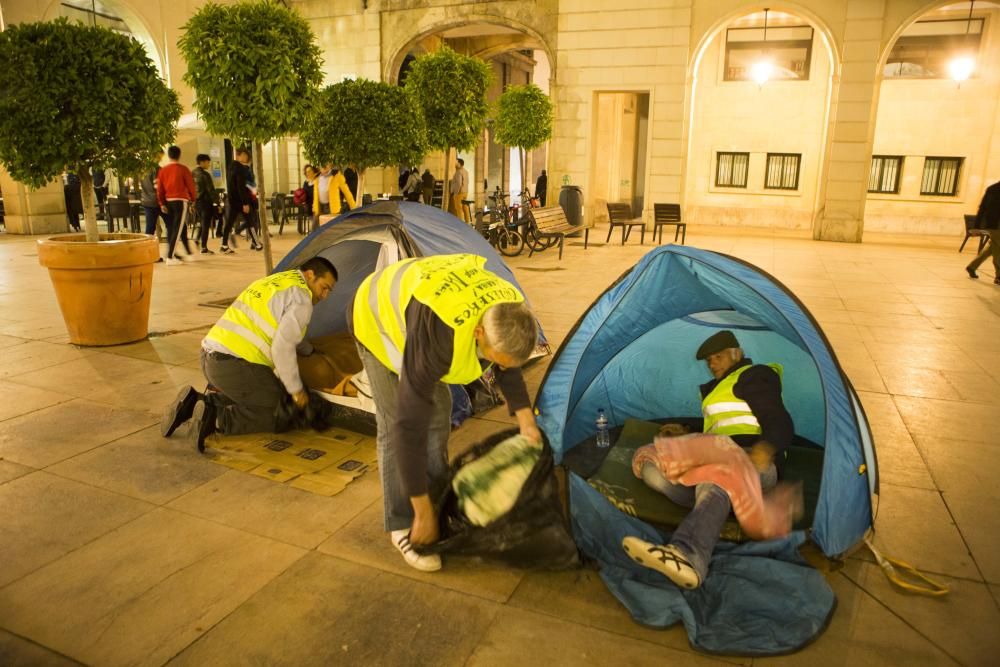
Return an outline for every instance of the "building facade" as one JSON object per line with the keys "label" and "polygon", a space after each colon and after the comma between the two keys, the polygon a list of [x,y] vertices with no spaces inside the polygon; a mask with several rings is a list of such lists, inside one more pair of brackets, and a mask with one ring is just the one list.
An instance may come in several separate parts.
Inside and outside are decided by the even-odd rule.
{"label": "building facade", "polygon": [[[323,54],[327,84],[352,76],[398,82],[409,61],[443,43],[494,63],[496,96],[504,83],[536,82],[550,93],[557,109],[553,140],[530,158],[525,174],[513,173],[514,160],[485,133],[480,148],[466,156],[479,205],[488,189],[531,185],[542,168],[548,169],[550,203],[564,182],[583,188],[586,215],[601,219],[604,201],[627,201],[649,221],[656,202],[680,203],[688,223],[809,230],[817,240],[860,242],[864,230],[960,235],[965,214],[974,213],[985,186],[1000,179],[1000,3],[932,2],[925,0],[801,0],[797,2],[756,3],[734,0],[293,0],[286,3],[309,20]],[[198,0],[106,0],[96,3],[140,38],[190,113],[193,94],[182,82],[183,62],[175,46],[185,20],[203,3]],[[11,231],[54,232],[56,189],[30,192],[0,174]],[[266,165],[281,189],[294,187],[302,157],[292,137],[270,147]],[[57,17],[76,1],[0,0],[7,24]],[[180,139],[202,148],[217,140],[201,136],[193,113]],[[396,186],[393,172],[367,178],[372,192],[390,191]],[[963,56],[975,63],[967,79],[956,81],[953,62]],[[445,156],[430,156],[426,165],[440,176]]]}

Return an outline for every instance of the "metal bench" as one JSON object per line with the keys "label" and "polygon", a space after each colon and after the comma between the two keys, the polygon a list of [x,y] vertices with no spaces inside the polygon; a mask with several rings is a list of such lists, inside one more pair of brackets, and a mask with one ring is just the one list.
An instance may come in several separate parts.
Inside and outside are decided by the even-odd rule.
{"label": "metal bench", "polygon": [[645,226],[642,219],[633,217],[630,204],[626,203],[612,203],[610,202],[606,204],[609,216],[609,230],[606,242],[610,242],[610,239],[615,227],[622,227],[622,244],[623,246],[630,234],[633,227],[640,227],[641,232],[640,245],[644,243]]}
{"label": "metal bench", "polygon": [[528,233],[534,237],[535,243],[530,239],[525,239],[526,243],[530,246],[529,257],[537,250],[541,251],[557,243],[559,248],[559,259],[562,259],[565,234],[584,231],[584,246],[586,250],[589,239],[589,230],[592,225],[585,225],[575,226],[569,223],[561,206],[556,205],[548,207],[527,209],[531,217],[531,224]]}

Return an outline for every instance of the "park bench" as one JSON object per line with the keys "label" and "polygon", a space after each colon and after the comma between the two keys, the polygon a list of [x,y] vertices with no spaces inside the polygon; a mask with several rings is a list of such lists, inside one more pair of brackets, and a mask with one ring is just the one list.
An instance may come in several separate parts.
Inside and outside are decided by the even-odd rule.
{"label": "park bench", "polygon": [[537,250],[541,251],[558,243],[560,261],[562,257],[565,234],[584,231],[584,246],[586,250],[589,239],[590,224],[575,226],[569,223],[561,206],[556,205],[547,207],[528,209],[531,217],[531,222],[527,233],[531,238],[524,239],[530,248],[529,257]]}

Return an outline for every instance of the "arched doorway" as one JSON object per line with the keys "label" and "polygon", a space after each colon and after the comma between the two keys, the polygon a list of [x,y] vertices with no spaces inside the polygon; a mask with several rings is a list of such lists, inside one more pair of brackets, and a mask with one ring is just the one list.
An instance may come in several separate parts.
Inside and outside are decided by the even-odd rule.
{"label": "arched doorway", "polygon": [[961,235],[964,230],[963,214],[974,214],[984,189],[1000,178],[1000,48],[995,27],[1000,19],[1000,2],[941,2],[921,10],[902,24],[881,53],[878,102],[865,208],[865,230],[895,233]]}
{"label": "arched doorway", "polygon": [[[491,102],[497,99],[507,86],[534,83],[548,94],[552,77],[552,62],[547,44],[538,32],[517,22],[496,16],[478,17],[468,16],[437,22],[431,27],[406,37],[399,46],[392,50],[385,62],[384,79],[391,82],[403,83],[410,65],[418,57],[446,45],[462,54],[479,58],[489,63],[493,72],[493,82],[487,96]],[[547,145],[532,151],[527,156],[525,173],[521,174],[521,166],[515,149],[497,145],[488,126],[482,140],[474,150],[459,153],[458,157],[464,160],[471,184],[470,195],[479,207],[486,205],[486,196],[497,188],[511,194],[512,203],[517,203],[519,193],[525,188],[534,191],[536,178],[547,163]],[[438,180],[446,173],[445,156],[441,153],[427,157],[421,168],[429,168]]]}
{"label": "arched doorway", "polygon": [[824,168],[832,88],[839,63],[828,28],[815,17],[801,10],[788,8],[737,12],[718,21],[699,41],[689,68],[690,95],[686,127],[687,162],[683,178],[684,210],[688,223],[810,229],[821,197],[820,181]]}

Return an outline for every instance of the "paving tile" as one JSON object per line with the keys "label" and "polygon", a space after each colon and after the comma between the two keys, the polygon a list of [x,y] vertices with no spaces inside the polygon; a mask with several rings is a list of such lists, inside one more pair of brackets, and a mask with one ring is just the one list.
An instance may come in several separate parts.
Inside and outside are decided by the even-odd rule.
{"label": "paving tile", "polygon": [[889,393],[894,395],[909,396],[955,400],[960,399],[960,395],[953,385],[949,382],[943,371],[927,368],[922,368],[907,364],[891,363],[876,361],[876,366]]}
{"label": "paving tile", "polygon": [[[0,484],[0,560],[4,565],[0,570],[0,587],[18,579],[29,573],[152,509],[151,505],[40,471]],[[4,614],[0,613],[4,626],[13,629],[7,622]]]}
{"label": "paving tile", "polygon": [[196,333],[187,332],[166,336],[152,337],[146,340],[131,344],[106,348],[106,352],[159,363],[174,365],[180,365],[200,360],[201,343],[206,332]]}
{"label": "paving tile", "polygon": [[63,461],[48,468],[49,472],[155,504],[163,504],[225,473],[227,468],[212,463],[200,456],[188,442],[178,435],[167,440],[160,435],[159,426],[155,425],[136,433]]}
{"label": "paving tile", "polygon": [[[883,553],[907,562],[923,571],[948,574],[969,579],[981,580],[980,573],[940,494],[936,491],[882,483],[877,501],[874,543]],[[873,560],[868,553],[864,552],[866,560]]]}
{"label": "paving tile", "polygon": [[3,458],[34,467],[41,468],[148,427],[159,420],[147,414],[83,400],[78,399],[23,415],[0,423],[0,454]]}
{"label": "paving tile", "polygon": [[11,381],[0,380],[0,421],[1,421],[66,401],[72,400],[72,396],[19,384]]}
{"label": "paving tile", "polygon": [[[37,340],[33,340],[18,346],[4,354],[4,362],[0,369],[0,377],[11,377],[68,362],[82,359],[98,353],[92,349],[82,348],[70,345],[61,345]],[[53,389],[58,390],[58,386]]]}
{"label": "paving tile", "polygon": [[509,601],[508,606],[531,611],[621,635],[687,651],[689,647],[688,637],[683,625],[679,623],[667,629],[654,629],[641,626],[633,620],[628,612],[609,591],[597,571],[587,568],[555,572],[532,572],[526,575]]}
{"label": "paving tile", "polygon": [[[995,631],[1000,625],[1000,613],[986,584],[943,576],[935,577],[949,587],[950,591],[946,597],[938,598],[901,593],[890,584],[878,566],[858,561],[850,561],[845,568],[845,575],[887,607],[891,611],[957,661],[966,665],[982,665],[995,664],[997,655],[1000,651],[1000,634]],[[941,623],[941,617],[947,617],[948,623]]]}
{"label": "paving tile", "polygon": [[588,664],[651,665],[675,664],[696,665],[720,665],[729,664],[719,659],[709,657],[611,633],[533,612],[504,608],[500,613],[466,664],[471,667],[501,665],[584,665]]}
{"label": "paving tile", "polygon": [[902,396],[895,396],[894,401],[907,428],[914,436],[926,436],[933,437],[944,436],[958,440],[967,440],[977,442],[996,442],[996,432],[997,410],[995,406],[989,405]]}
{"label": "paving tile", "polygon": [[205,384],[201,373],[192,369],[171,366],[109,353],[102,352],[87,358],[58,365],[17,377],[17,382],[120,406],[150,411],[158,414],[182,386],[189,384]]}
{"label": "paving tile", "polygon": [[37,644],[0,629],[0,663],[6,667],[37,667],[43,665],[47,667],[69,667],[81,664]]}
{"label": "paving tile", "polygon": [[29,339],[5,335],[0,334],[0,349],[6,349],[5,355],[15,354],[17,352],[7,349],[17,345],[22,345],[30,341]]}
{"label": "paving tile", "polygon": [[174,656],[302,556],[303,550],[162,508],[116,530],[0,591],[0,616],[12,631],[85,663],[105,665],[160,665]]}
{"label": "paving tile", "polygon": [[407,578],[497,602],[507,602],[526,572],[488,563],[477,558],[450,556],[443,557],[443,569],[433,573],[421,572],[407,565],[399,553],[390,542],[388,534],[383,531],[383,514],[382,503],[375,502],[319,546],[319,551],[347,560],[397,574]]}
{"label": "paving tile", "polygon": [[[332,535],[379,498],[382,494],[377,471],[370,471],[350,483],[342,492],[332,497],[325,497],[239,471],[229,470],[217,478],[174,500],[169,506],[178,510],[273,539],[309,549],[314,548]],[[223,466],[205,461],[205,465],[221,471],[227,470]]]}
{"label": "paving tile", "polygon": [[220,664],[359,665],[463,665],[500,609],[494,603],[314,552],[301,559],[170,663],[171,667]]}
{"label": "paving tile", "polygon": [[867,361],[861,361],[851,358],[841,358],[838,352],[838,361],[856,390],[883,393],[887,391],[881,376],[873,362]]}
{"label": "paving tile", "polygon": [[35,471],[36,469],[6,460],[0,458],[0,484],[7,482]]}
{"label": "paving tile", "polygon": [[898,412],[891,396],[869,392],[858,392],[873,434],[878,461],[880,479],[887,483],[936,490],[935,484],[922,454],[918,449]]}
{"label": "paving tile", "polygon": [[965,372],[945,370],[941,372],[954,389],[961,400],[976,403],[987,403],[1000,406],[1000,381],[982,372]]}

